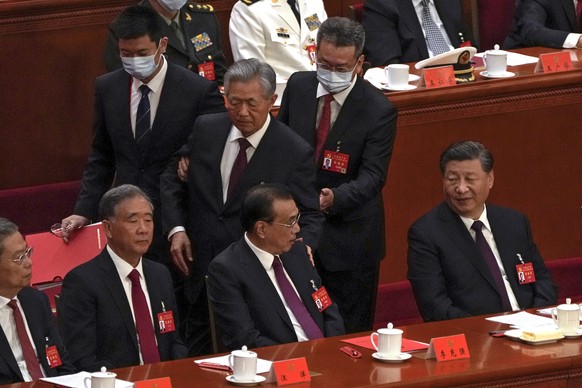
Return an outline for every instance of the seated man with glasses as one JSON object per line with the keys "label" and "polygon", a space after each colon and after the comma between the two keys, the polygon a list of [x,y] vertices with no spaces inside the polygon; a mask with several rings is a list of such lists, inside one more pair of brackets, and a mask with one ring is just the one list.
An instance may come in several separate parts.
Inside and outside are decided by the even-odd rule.
{"label": "seated man with glasses", "polygon": [[46,294],[29,286],[32,275],[32,264],[31,257],[33,249],[29,247],[15,224],[4,218],[0,218],[0,380],[0,384],[6,384],[33,381],[43,377],[51,377],[73,373],[74,369],[62,341]]}
{"label": "seated man with glasses", "polygon": [[271,117],[270,110],[277,97],[275,93],[275,73],[270,65],[254,58],[235,62],[227,71],[224,81],[228,112],[201,116],[196,122],[189,143],[187,185],[182,184],[177,172],[178,158],[169,165],[161,179],[163,227],[171,242],[171,251],[175,264],[187,275],[191,274],[185,286],[186,296],[191,304],[184,338],[192,356],[210,352],[210,340],[205,285],[205,277],[210,261],[232,243],[241,238],[244,233],[239,216],[244,193],[253,186],[263,182],[284,184],[290,188],[303,215],[301,219],[302,237],[306,245],[315,249],[319,240],[323,218],[319,211],[318,195],[315,189],[315,172],[312,149],[305,141],[286,126]]}
{"label": "seated man with glasses", "polygon": [[240,217],[245,233],[241,239],[231,245],[211,262],[208,270],[209,284],[208,292],[214,309],[224,345],[230,350],[239,349],[243,346],[257,347],[308,340],[344,334],[343,322],[336,305],[326,293],[316,269],[311,264],[303,243],[298,240],[300,214],[290,191],[282,185],[264,184],[250,188],[242,204]]}
{"label": "seated man with glasses", "polygon": [[315,165],[317,173],[317,188],[320,193],[320,208],[326,218],[319,247],[315,253],[315,263],[324,283],[337,302],[348,333],[371,330],[380,263],[385,253],[384,211],[381,192],[385,184],[396,132],[396,110],[383,94],[358,76],[364,61],[363,50],[365,37],[362,26],[350,19],[333,17],[323,22],[317,35],[317,71],[295,73],[289,80],[283,96],[279,118],[315,148]]}

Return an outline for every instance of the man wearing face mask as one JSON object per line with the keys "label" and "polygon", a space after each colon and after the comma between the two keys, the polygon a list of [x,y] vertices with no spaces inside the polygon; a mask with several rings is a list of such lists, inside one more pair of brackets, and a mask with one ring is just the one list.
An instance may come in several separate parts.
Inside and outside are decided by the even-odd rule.
{"label": "man wearing face mask", "polygon": [[[170,62],[189,69],[208,79],[222,84],[224,75],[227,69],[227,64],[222,49],[222,32],[212,5],[202,4],[186,0],[142,0],[138,4],[156,10],[158,21],[162,29],[162,35],[168,38],[165,56]],[[119,36],[116,24],[112,23],[110,27],[105,52],[105,62],[108,72],[121,68],[122,64],[119,57],[118,42]]]}
{"label": "man wearing face mask", "polygon": [[166,50],[168,39],[162,35],[156,12],[150,8],[139,6],[130,6],[122,12],[116,22],[119,39],[119,51],[124,68],[101,76],[96,79],[94,133],[91,152],[83,175],[81,191],[72,215],[61,221],[68,240],[71,233],[92,220],[96,222],[99,201],[107,190],[114,186],[128,183],[138,186],[151,197],[154,208],[154,239],[147,256],[151,259],[161,262],[172,268],[167,243],[161,233],[159,179],[170,158],[186,142],[198,115],[225,111],[224,102],[216,84],[165,60],[163,54]]}
{"label": "man wearing face mask", "polygon": [[365,37],[364,31],[360,24],[345,18],[333,17],[322,23],[317,34],[317,72],[297,72],[289,79],[282,101],[279,119],[293,129],[314,147],[318,189],[320,193],[320,208],[326,217],[319,246],[315,253],[315,263],[324,283],[339,307],[348,333],[372,329],[373,312],[379,272],[379,264],[385,253],[384,211],[381,192],[385,183],[396,132],[396,110],[383,94],[365,82],[358,76],[364,60],[362,53]]}

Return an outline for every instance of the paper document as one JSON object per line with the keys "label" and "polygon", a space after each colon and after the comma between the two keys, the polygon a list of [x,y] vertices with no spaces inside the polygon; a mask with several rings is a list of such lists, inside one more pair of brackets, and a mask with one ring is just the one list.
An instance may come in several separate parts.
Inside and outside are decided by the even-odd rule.
{"label": "paper document", "polygon": [[512,314],[505,315],[486,318],[486,320],[502,323],[510,325],[515,328],[521,328],[519,329],[527,328],[547,326],[555,326],[554,321],[550,318],[537,315],[529,313],[524,311],[520,311],[520,312]]}
{"label": "paper document", "polygon": [[[224,355],[226,356],[221,356],[204,359],[197,360],[193,361],[197,364],[199,364],[203,362],[214,363],[226,366],[230,366],[228,359],[229,355]],[[257,374],[266,373],[270,371],[272,362],[264,359],[257,358]]]}
{"label": "paper document", "polygon": [[[83,372],[85,371],[69,375],[47,378],[41,378],[40,380],[59,385],[59,386],[68,387],[74,388],[85,387],[84,379],[92,375],[88,372]],[[115,388],[129,388],[134,386],[134,383],[118,379],[115,379]]]}

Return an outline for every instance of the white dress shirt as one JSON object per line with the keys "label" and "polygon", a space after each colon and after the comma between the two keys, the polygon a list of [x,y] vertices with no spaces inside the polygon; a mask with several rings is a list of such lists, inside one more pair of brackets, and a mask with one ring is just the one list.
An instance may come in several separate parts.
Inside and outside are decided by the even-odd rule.
{"label": "white dress shirt", "polygon": [[[582,35],[582,34],[576,33],[569,33],[566,38],[566,39],[563,44],[563,48],[576,48],[579,40]],[[575,11],[578,1],[582,1],[582,0],[573,0],[574,7]]]}
{"label": "white dress shirt", "polygon": [[[334,94],[333,96],[334,98],[330,105],[331,109],[330,124],[330,133],[336,120],[338,116],[345,101],[352,90],[357,80],[357,76],[355,76],[350,83],[349,87],[340,92]],[[316,121],[316,129],[319,123],[323,109],[324,101],[321,97],[330,94],[319,82],[318,84],[316,95],[318,99],[318,105]]]}

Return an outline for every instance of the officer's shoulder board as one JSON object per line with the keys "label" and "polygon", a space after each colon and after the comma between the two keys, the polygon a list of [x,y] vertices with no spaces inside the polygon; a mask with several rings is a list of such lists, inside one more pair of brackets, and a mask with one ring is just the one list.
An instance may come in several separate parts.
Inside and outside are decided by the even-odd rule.
{"label": "officer's shoulder board", "polygon": [[214,12],[214,8],[212,5],[208,4],[203,4],[191,1],[188,4],[188,10],[192,12],[195,12],[210,13]]}
{"label": "officer's shoulder board", "polygon": [[262,0],[240,0],[240,1],[248,6],[252,5]]}

